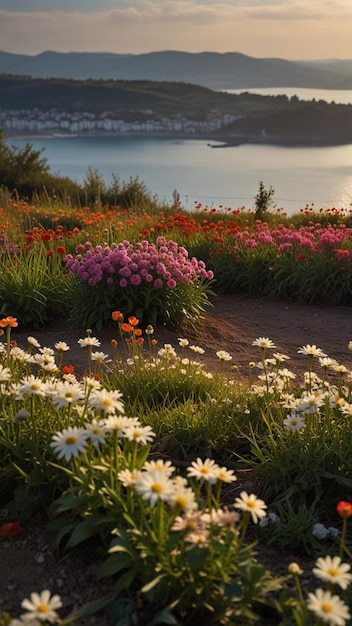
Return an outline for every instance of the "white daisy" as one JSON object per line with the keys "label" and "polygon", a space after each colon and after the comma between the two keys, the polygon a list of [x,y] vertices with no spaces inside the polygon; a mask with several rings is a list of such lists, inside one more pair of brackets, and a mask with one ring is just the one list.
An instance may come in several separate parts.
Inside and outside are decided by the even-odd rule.
{"label": "white daisy", "polygon": [[145,471],[149,471],[153,469],[155,469],[163,471],[167,476],[171,476],[175,470],[176,468],[173,466],[171,461],[169,460],[164,461],[163,459],[158,459],[156,460],[150,460],[145,462],[143,466],[143,470]]}
{"label": "white daisy", "polygon": [[347,606],[337,595],[333,595],[329,592],[319,588],[313,593],[308,593],[307,608],[311,611],[320,619],[324,622],[332,626],[345,626],[346,622],[351,616]]}
{"label": "white daisy", "polygon": [[64,458],[67,462],[73,457],[78,457],[80,453],[84,452],[86,448],[87,433],[85,429],[74,426],[75,427],[69,427],[53,436],[50,446],[53,448],[59,459]]}
{"label": "white daisy", "polygon": [[283,422],[283,423],[287,428],[293,432],[295,432],[305,427],[305,423],[304,419],[293,410],[292,411],[286,418]]}
{"label": "white daisy", "polygon": [[134,426],[127,426],[124,430],[124,436],[130,441],[134,441],[142,445],[146,445],[148,442],[152,442],[155,436],[154,432],[150,426],[132,425]]}
{"label": "white daisy", "polygon": [[310,345],[311,344],[307,344],[299,349],[298,353],[309,356],[320,357],[326,357],[327,355],[319,348],[314,344]]}
{"label": "white daisy", "polygon": [[202,480],[210,483],[211,484],[215,484],[217,480],[217,471],[219,470],[219,466],[215,462],[214,460],[208,458],[203,461],[198,457],[197,460],[192,462],[190,467],[186,470],[189,477],[194,477],[198,481]]}
{"label": "white daisy", "polygon": [[132,418],[122,415],[119,416],[115,415],[110,415],[104,420],[104,424],[110,433],[115,432],[118,437],[124,437],[126,428],[131,427],[135,427],[139,425],[139,422],[137,418]]}
{"label": "white daisy", "polygon": [[232,360],[232,356],[226,351],[225,350],[221,350],[216,352],[216,356],[218,357],[220,361],[224,361],[224,362]]}
{"label": "white daisy", "polygon": [[121,400],[122,396],[121,392],[117,390],[107,390],[104,388],[99,390],[94,389],[88,399],[88,405],[93,408],[99,411],[102,411],[107,414],[111,414],[117,411],[123,414],[124,410],[124,406]]}
{"label": "white daisy", "polygon": [[204,349],[200,347],[195,345],[192,345],[188,347],[194,352],[198,354],[204,354],[205,352],[205,350]]}
{"label": "white daisy", "polygon": [[59,352],[65,352],[69,350],[70,350],[70,348],[67,343],[63,341],[58,341],[60,342],[55,343],[55,349]]}
{"label": "white daisy", "polygon": [[174,478],[172,485],[172,492],[170,496],[168,501],[169,505],[173,507],[177,507],[184,511],[190,511],[199,508],[195,499],[195,494],[193,490],[187,485],[187,480],[180,476]]}
{"label": "white daisy", "polygon": [[155,505],[158,500],[168,501],[172,494],[173,487],[172,483],[163,471],[157,470],[152,470],[149,472],[142,472],[141,476],[137,480],[135,484],[136,492],[141,496],[143,500],[148,500],[151,505]]}
{"label": "white daisy", "polygon": [[136,481],[140,478],[141,474],[141,470],[133,469],[131,472],[129,469],[125,469],[120,471],[117,475],[118,478],[122,483],[124,487],[130,487],[136,484]]}
{"label": "white daisy", "polygon": [[54,623],[58,621],[59,617],[56,610],[62,607],[62,603],[60,598],[57,594],[51,597],[50,590],[44,590],[39,594],[34,592],[30,594],[30,599],[24,599],[21,604],[22,608],[29,610],[24,615],[25,619],[37,619],[40,621],[45,621],[50,623]]}
{"label": "white daisy", "polygon": [[189,345],[189,341],[187,339],[183,338],[178,338],[178,340],[180,347],[187,347]]}
{"label": "white daisy", "polygon": [[248,495],[247,491],[242,491],[239,497],[236,498],[234,505],[237,508],[245,512],[249,512],[251,514],[253,522],[256,524],[260,518],[267,516],[265,510],[267,506],[264,501],[258,498],[254,494]]}
{"label": "white daisy", "polygon": [[46,394],[46,386],[42,379],[33,375],[31,375],[22,378],[17,388],[17,393],[16,400],[22,400],[25,398],[31,397],[35,395],[44,397]]}
{"label": "white daisy", "polygon": [[100,347],[101,343],[96,337],[93,337],[89,335],[85,336],[87,337],[78,340],[78,343],[82,348],[87,347]]}
{"label": "white daisy", "polygon": [[331,582],[338,585],[343,589],[346,589],[352,581],[352,575],[350,572],[350,565],[346,563],[342,563],[341,559],[338,555],[333,557],[329,556],[317,558],[316,566],[312,571],[316,576],[325,582]]}
{"label": "white daisy", "polygon": [[230,470],[225,467],[218,467],[215,471],[216,476],[217,480],[227,483],[235,482],[238,478],[234,475],[234,471],[230,469]]}
{"label": "white daisy", "polygon": [[28,336],[27,339],[28,344],[32,347],[39,348],[41,347],[40,344],[37,339],[31,336]]}
{"label": "white daisy", "polygon": [[58,381],[54,393],[50,393],[53,405],[57,410],[68,406],[82,403],[84,396],[83,391],[79,383],[76,382],[72,383],[66,380]]}
{"label": "white daisy", "polygon": [[273,343],[271,339],[264,337],[260,337],[258,338],[252,342],[252,346],[257,346],[263,349],[272,348],[276,348],[275,344]]}
{"label": "white daisy", "polygon": [[87,432],[87,438],[91,440],[94,446],[98,447],[100,444],[104,444],[106,440],[106,436],[108,432],[108,428],[104,422],[94,419],[89,423],[85,423],[85,427]]}

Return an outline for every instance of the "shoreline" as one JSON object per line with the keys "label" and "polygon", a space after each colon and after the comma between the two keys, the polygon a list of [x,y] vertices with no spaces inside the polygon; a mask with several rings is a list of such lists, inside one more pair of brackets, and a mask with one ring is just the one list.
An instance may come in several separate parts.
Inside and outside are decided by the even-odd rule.
{"label": "shoreline", "polygon": [[233,138],[227,138],[222,135],[215,136],[210,133],[196,133],[192,134],[172,132],[159,133],[137,132],[120,133],[116,132],[92,132],[70,133],[55,133],[33,132],[30,131],[26,132],[5,132],[5,141],[18,140],[62,139],[91,138],[130,138],[136,138],[140,137],[151,138],[163,138],[167,140],[173,139],[188,140],[192,139],[197,140],[207,141],[209,147],[215,149],[240,146],[243,145],[262,145],[288,147],[328,147],[346,145],[352,144],[352,138],[343,140],[311,138],[310,140],[298,138],[276,138],[250,137],[245,136]]}

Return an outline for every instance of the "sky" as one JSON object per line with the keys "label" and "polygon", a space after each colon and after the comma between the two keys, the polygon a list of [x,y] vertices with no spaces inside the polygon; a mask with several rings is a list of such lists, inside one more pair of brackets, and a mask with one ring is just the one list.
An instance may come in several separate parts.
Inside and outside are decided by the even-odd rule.
{"label": "sky", "polygon": [[237,52],[259,58],[275,57],[291,60],[316,59],[352,59],[352,0],[0,0],[0,50],[13,53],[35,55],[46,50],[62,52],[110,52],[122,54],[136,54],[164,50],[177,50],[191,52]]}

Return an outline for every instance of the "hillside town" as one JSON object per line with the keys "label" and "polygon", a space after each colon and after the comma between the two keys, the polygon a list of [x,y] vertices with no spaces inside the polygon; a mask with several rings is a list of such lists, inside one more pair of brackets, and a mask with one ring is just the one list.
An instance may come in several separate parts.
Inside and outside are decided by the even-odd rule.
{"label": "hillside town", "polygon": [[179,115],[173,117],[153,116],[153,110],[142,110],[137,112],[140,119],[133,120],[117,119],[113,112],[107,111],[100,114],[96,114],[89,112],[63,112],[54,108],[47,111],[42,111],[37,108],[33,109],[9,110],[0,109],[0,125],[8,135],[16,135],[22,132],[27,133],[51,135],[64,134],[114,133],[119,134],[137,133],[144,134],[158,134],[177,133],[189,135],[202,134],[213,132],[223,128],[239,117],[217,111],[212,111],[206,120],[192,120]]}

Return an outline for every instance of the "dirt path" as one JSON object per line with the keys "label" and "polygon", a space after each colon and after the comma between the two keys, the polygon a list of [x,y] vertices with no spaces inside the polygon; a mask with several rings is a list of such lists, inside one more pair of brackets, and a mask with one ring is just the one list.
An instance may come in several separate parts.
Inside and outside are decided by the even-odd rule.
{"label": "dirt path", "polygon": [[[259,360],[259,350],[251,345],[255,339],[261,336],[269,337],[275,343],[277,350],[292,357],[287,366],[296,373],[305,371],[307,367],[307,358],[296,353],[298,349],[305,344],[315,344],[340,363],[352,368],[352,354],[348,349],[348,344],[352,339],[352,307],[305,306],[292,303],[280,303],[261,298],[238,295],[227,295],[213,298],[213,306],[206,310],[202,327],[196,332],[187,331],[163,327],[157,329],[154,335],[160,347],[169,342],[177,349],[178,343],[177,338],[182,336],[205,349],[204,356],[194,355],[212,371],[218,371],[220,365],[215,352],[220,349],[227,350],[233,357],[231,364],[238,365],[240,375],[247,377],[249,362]],[[79,339],[85,336],[85,329],[81,331],[68,330],[62,323],[37,331],[24,331],[20,328],[14,329],[12,336],[23,348],[26,344],[27,335],[32,335],[44,346],[53,347],[58,340],[66,341],[70,347],[70,351],[65,354],[65,363],[74,364],[77,372],[84,371],[87,364],[87,353],[77,343]],[[105,328],[93,334],[101,341],[101,347],[97,349],[112,355],[111,338],[119,339],[117,328]]]}

